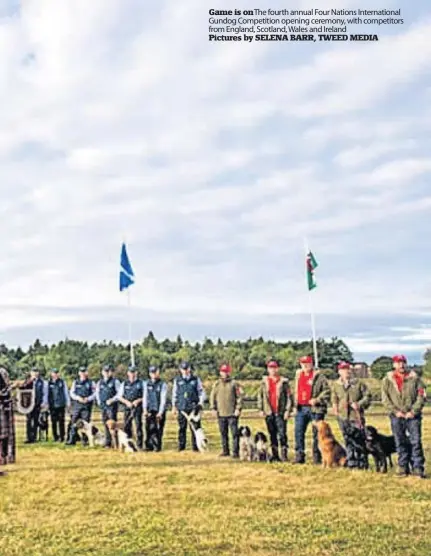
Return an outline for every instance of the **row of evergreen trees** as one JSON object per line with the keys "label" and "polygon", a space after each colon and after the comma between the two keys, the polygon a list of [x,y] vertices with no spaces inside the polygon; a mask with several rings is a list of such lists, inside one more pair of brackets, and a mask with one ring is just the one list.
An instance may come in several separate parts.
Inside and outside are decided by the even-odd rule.
{"label": "row of evergreen trees", "polygon": [[[267,361],[271,358],[278,360],[284,374],[292,379],[298,364],[298,358],[303,355],[311,355],[313,351],[311,341],[299,342],[292,341],[280,342],[265,340],[261,337],[244,341],[225,341],[207,338],[201,343],[191,343],[178,335],[175,340],[168,339],[158,340],[150,330],[146,337],[134,346],[136,364],[144,376],[149,365],[159,365],[169,378],[175,374],[181,361],[188,360],[203,378],[215,376],[221,364],[227,361],[233,367],[234,375],[240,379],[259,379],[265,371]],[[127,367],[130,363],[130,346],[112,342],[90,343],[68,339],[49,346],[37,340],[26,351],[20,348],[12,349],[0,343],[0,365],[8,368],[13,378],[22,377],[35,365],[45,374],[53,367],[58,368],[65,377],[74,377],[80,365],[89,367],[91,377],[97,377],[103,364],[111,364],[116,367],[120,377],[125,375]],[[336,337],[329,340],[319,339],[317,343],[319,362],[319,367],[327,370],[328,377],[332,378],[336,377],[336,366],[340,360],[354,362],[353,354],[343,340]],[[382,378],[392,367],[391,356],[381,355],[371,365],[371,375],[376,378]],[[425,365],[421,366],[413,366],[415,370],[426,377],[431,377],[431,349],[424,354]]]}
{"label": "row of evergreen trees", "polygon": [[[311,342],[276,342],[260,338],[243,341],[227,341],[206,339],[201,343],[190,343],[179,336],[174,340],[169,339],[157,340],[151,330],[142,341],[134,346],[136,366],[145,373],[149,365],[158,365],[165,371],[175,371],[181,361],[186,360],[204,377],[215,375],[223,362],[229,362],[233,368],[235,376],[242,379],[256,379],[261,377],[269,358],[276,358],[287,376],[292,376],[298,366],[298,358],[313,351]],[[0,365],[6,366],[14,378],[25,375],[33,366],[37,366],[44,374],[52,367],[58,368],[65,377],[75,376],[78,368],[85,365],[89,367],[91,376],[98,375],[103,364],[113,364],[122,375],[130,363],[130,346],[110,341],[90,344],[87,342],[67,339],[56,344],[48,346],[37,340],[26,351],[20,348],[10,349],[0,344]],[[335,370],[338,361],[343,360],[353,362],[352,352],[342,340],[335,337],[328,341],[320,339],[318,343],[319,367]]]}

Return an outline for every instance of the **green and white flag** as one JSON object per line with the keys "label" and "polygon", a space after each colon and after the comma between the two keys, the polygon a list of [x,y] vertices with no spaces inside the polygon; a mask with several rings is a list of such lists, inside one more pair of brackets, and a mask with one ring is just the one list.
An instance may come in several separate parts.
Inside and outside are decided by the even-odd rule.
{"label": "green and white flag", "polygon": [[306,268],[307,276],[308,290],[310,291],[316,287],[317,286],[314,275],[314,270],[317,268],[318,264],[312,252],[308,250],[308,254],[306,256]]}

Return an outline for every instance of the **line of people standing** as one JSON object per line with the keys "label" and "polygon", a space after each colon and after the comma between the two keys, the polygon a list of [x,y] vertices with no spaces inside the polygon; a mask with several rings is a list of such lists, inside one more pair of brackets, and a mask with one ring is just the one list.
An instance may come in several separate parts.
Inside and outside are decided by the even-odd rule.
{"label": "line of people standing", "polygon": [[[126,380],[122,383],[115,375],[115,368],[111,365],[106,365],[102,368],[100,380],[96,381],[90,378],[86,367],[81,367],[69,390],[65,381],[61,378],[57,369],[51,369],[49,381],[42,380],[38,369],[32,369],[27,386],[33,385],[36,393],[34,410],[27,416],[27,436],[26,443],[36,443],[39,418],[40,413],[45,410],[50,411],[52,431],[54,441],[74,445],[76,441],[77,424],[79,420],[91,421],[95,404],[100,408],[102,421],[105,431],[105,446],[109,447],[112,442],[107,424],[108,420],[118,421],[120,409],[123,409],[124,431],[130,436],[136,435],[138,449],[150,451],[162,449],[167,407],[167,383],[161,379],[161,370],[156,366],[150,366],[147,379],[140,378],[136,367],[128,367]],[[180,364],[180,374],[174,380],[172,396],[172,410],[178,421],[178,450],[182,452],[186,447],[188,425],[186,416],[197,410],[202,410],[207,397],[200,378],[194,374],[189,363],[185,361]],[[158,441],[155,447],[150,441],[151,431],[156,431]],[[71,415],[66,436],[66,415],[69,410]],[[197,451],[195,438],[192,434],[192,450]],[[144,424],[145,428],[145,447],[144,444]]]}
{"label": "line of people standing", "polygon": [[[330,407],[337,420],[346,445],[348,467],[363,469],[367,467],[364,432],[366,411],[370,405],[371,397],[365,382],[352,376],[350,363],[342,362],[338,365],[339,378],[330,385],[323,372],[314,368],[312,356],[304,356],[299,359],[300,368],[296,372],[292,389],[289,379],[281,376],[278,363],[273,359],[267,363],[267,375],[263,377],[258,394],[258,408],[265,421],[270,439],[273,461],[288,461],[288,446],[287,423],[294,416],[295,464],[305,464],[305,438],[308,427],[314,421],[325,419]],[[121,383],[116,377],[112,366],[103,366],[101,379],[96,382],[89,378],[87,369],[82,366],[69,392],[65,381],[60,377],[57,369],[52,369],[49,381],[43,381],[37,369],[32,369],[30,380],[35,384],[35,406],[27,418],[27,443],[36,442],[38,421],[41,410],[50,409],[54,441],[64,442],[66,409],[71,407],[71,424],[66,444],[74,444],[74,427],[80,418],[90,422],[94,403],[100,406],[108,447],[110,443],[107,419],[117,420],[120,403],[123,409],[125,432],[132,437],[134,425],[138,448],[144,449],[143,421],[146,429],[146,450],[153,449],[148,442],[151,430],[157,430],[161,449],[167,409],[167,383],[161,379],[160,369],[154,366],[149,368],[149,377],[146,381],[139,378],[136,368],[129,368],[126,380]],[[398,474],[424,476],[425,461],[422,443],[422,412],[426,399],[425,385],[417,374],[408,370],[405,356],[396,354],[393,358],[394,370],[387,374],[382,383],[382,401],[388,412],[398,454]],[[220,366],[220,377],[213,386],[210,397],[210,408],[217,417],[221,436],[222,456],[230,456],[229,430],[232,438],[232,456],[237,459],[239,451],[238,424],[242,409],[243,396],[240,386],[232,377],[232,368],[226,364]],[[174,379],[172,395],[172,408],[178,422],[178,451],[185,450],[188,425],[186,415],[202,410],[207,397],[200,378],[194,374],[188,361],[180,364],[180,374]],[[312,462],[317,464],[321,463],[321,455],[318,447],[317,430],[312,428]],[[197,451],[195,439],[192,434],[192,449]]]}
{"label": "line of people standing", "polygon": [[[310,355],[299,358],[300,369],[296,371],[293,389],[288,378],[280,376],[278,363],[272,360],[267,363],[267,375],[263,377],[258,394],[258,408],[265,421],[271,445],[272,461],[288,461],[288,446],[287,423],[294,415],[295,458],[292,463],[305,464],[305,439],[308,426],[314,421],[325,420],[330,407],[337,420],[346,447],[348,468],[368,469],[365,430],[365,413],[371,402],[371,395],[365,381],[352,376],[352,365],[346,362],[340,362],[337,367],[339,377],[331,385],[322,371],[314,369],[313,359]],[[425,460],[422,442],[422,413],[426,400],[425,386],[417,374],[407,369],[407,358],[403,355],[394,355],[393,360],[394,370],[388,373],[382,383],[382,402],[388,413],[398,455],[398,476],[414,475],[421,478],[425,478]],[[241,388],[231,377],[231,368],[224,364],[220,369],[220,378],[215,384],[211,393],[210,406],[218,418],[222,445],[222,456],[229,456],[228,428],[231,430],[234,458],[238,457],[238,421],[241,411]],[[312,462],[319,465],[322,460],[318,445],[317,429],[312,427]]]}

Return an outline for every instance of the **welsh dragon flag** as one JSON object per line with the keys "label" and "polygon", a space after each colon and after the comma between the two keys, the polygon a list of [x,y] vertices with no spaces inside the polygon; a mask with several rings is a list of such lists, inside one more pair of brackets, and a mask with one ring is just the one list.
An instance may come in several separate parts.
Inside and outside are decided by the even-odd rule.
{"label": "welsh dragon flag", "polygon": [[310,291],[316,287],[317,286],[314,275],[314,270],[317,268],[318,264],[312,252],[310,251],[309,251],[306,257],[306,268],[307,276],[308,290]]}

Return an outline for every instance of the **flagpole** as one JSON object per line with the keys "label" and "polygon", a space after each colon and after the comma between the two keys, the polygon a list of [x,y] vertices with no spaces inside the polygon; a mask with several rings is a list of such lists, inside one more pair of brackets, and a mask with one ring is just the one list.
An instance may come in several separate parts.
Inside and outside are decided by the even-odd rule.
{"label": "flagpole", "polygon": [[[309,309],[311,321],[312,337],[313,346],[314,360],[314,365],[317,370],[319,361],[318,360],[317,345],[316,336],[315,317],[311,291],[309,288],[308,291]],[[309,249],[307,240],[304,236],[304,242],[305,252],[306,258],[309,253]]]}
{"label": "flagpole", "polygon": [[[128,333],[130,349],[130,354],[131,366],[135,368],[135,360],[133,347],[132,336],[132,318],[131,303],[130,286],[128,286],[126,290],[127,300],[127,304],[128,326]],[[122,242],[123,240],[123,245],[127,245],[126,234],[123,234]]]}
{"label": "flagpole", "polygon": [[135,368],[135,362],[133,346],[132,339],[132,329],[131,308],[131,302],[130,287],[128,287],[127,290],[127,296],[128,316],[128,320],[129,338],[130,350],[131,366]]}

